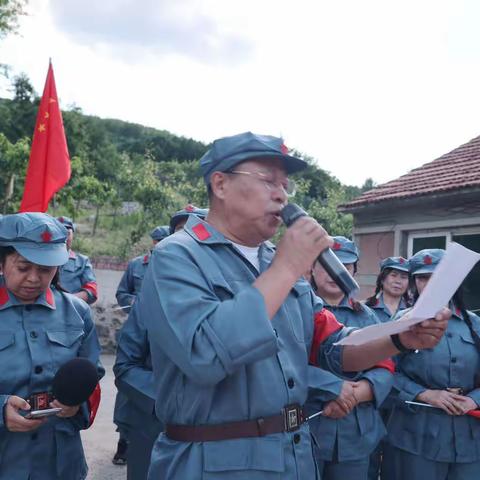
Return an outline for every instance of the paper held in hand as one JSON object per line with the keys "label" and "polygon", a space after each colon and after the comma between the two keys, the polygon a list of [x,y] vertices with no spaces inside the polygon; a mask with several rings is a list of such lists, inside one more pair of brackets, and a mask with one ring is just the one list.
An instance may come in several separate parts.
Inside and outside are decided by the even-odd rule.
{"label": "paper held in hand", "polygon": [[451,242],[448,246],[445,254],[435,270],[427,285],[418,299],[414,307],[397,321],[393,321],[385,323],[369,326],[355,332],[339,341],[338,345],[361,345],[367,342],[405,331],[411,326],[429,318],[433,318],[435,314],[448,304],[453,295],[469,272],[480,259],[480,254],[470,250],[457,243]]}

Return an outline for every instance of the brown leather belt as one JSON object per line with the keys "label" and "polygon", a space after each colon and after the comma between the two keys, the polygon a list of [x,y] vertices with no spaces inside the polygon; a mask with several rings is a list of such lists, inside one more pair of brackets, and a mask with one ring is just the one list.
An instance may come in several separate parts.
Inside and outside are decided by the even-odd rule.
{"label": "brown leather belt", "polygon": [[249,437],[258,437],[278,433],[296,431],[307,420],[302,407],[298,404],[292,404],[283,408],[280,414],[251,420],[218,424],[196,426],[167,424],[166,426],[165,433],[168,438],[176,441],[191,442],[201,442],[216,441]]}

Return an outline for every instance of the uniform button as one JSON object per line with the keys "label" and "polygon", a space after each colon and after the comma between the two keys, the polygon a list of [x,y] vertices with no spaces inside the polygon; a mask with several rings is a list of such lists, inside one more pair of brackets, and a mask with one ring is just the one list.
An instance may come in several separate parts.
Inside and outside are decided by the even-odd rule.
{"label": "uniform button", "polygon": [[38,333],[35,331],[31,331],[30,333],[30,337],[34,339],[36,339],[38,337]]}
{"label": "uniform button", "polygon": [[43,371],[43,370],[42,366],[36,366],[34,370],[35,373],[38,374],[42,373]]}
{"label": "uniform button", "polygon": [[31,311],[32,307],[31,305],[26,305],[25,308],[25,310],[30,311]]}
{"label": "uniform button", "polygon": [[452,363],[456,363],[457,362],[457,358],[456,357],[452,357],[451,361]]}
{"label": "uniform button", "polygon": [[291,389],[294,387],[295,383],[293,379],[291,378],[289,378],[287,382],[288,387]]}
{"label": "uniform button", "polygon": [[301,440],[300,434],[295,434],[294,437],[294,443],[297,444],[300,442],[300,438]]}
{"label": "uniform button", "polygon": [[276,329],[274,328],[273,330],[276,336],[277,337],[278,337],[278,333]]}
{"label": "uniform button", "polygon": [[31,436],[31,440],[36,440],[38,437],[38,433],[33,433]]}
{"label": "uniform button", "polygon": [[452,338],[453,336],[454,335],[450,332],[447,332],[447,336],[448,338]]}

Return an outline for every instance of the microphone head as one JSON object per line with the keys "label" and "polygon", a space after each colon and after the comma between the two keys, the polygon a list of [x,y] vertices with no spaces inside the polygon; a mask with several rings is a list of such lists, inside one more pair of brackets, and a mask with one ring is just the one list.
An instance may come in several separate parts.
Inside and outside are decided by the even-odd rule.
{"label": "microphone head", "polygon": [[92,362],[85,358],[77,357],[63,364],[56,373],[52,383],[52,392],[55,399],[67,406],[74,406],[79,405],[87,400],[93,392],[98,382],[98,375],[96,366]]}
{"label": "microphone head", "polygon": [[288,203],[282,210],[280,214],[282,219],[284,223],[287,227],[291,226],[297,219],[304,216],[309,216],[302,208],[297,205],[293,203]]}

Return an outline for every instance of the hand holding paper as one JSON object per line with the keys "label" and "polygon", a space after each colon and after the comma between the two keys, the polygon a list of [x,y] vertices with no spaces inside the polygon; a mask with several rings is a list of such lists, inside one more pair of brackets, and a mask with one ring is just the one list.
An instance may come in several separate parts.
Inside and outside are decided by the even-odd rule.
{"label": "hand holding paper", "polygon": [[[448,246],[444,256],[438,265],[424,290],[418,299],[414,307],[399,320],[370,326],[354,332],[340,341],[339,345],[361,345],[377,339],[383,338],[393,334],[409,331],[412,327],[428,319],[433,319],[448,303],[469,272],[480,259],[480,255],[452,241]],[[410,344],[408,337],[418,337],[419,326],[411,331],[402,335],[402,344],[407,337],[406,348],[430,348],[422,342],[418,345]],[[435,329],[436,323],[430,320],[422,325]],[[428,333],[424,331],[427,339]]]}

